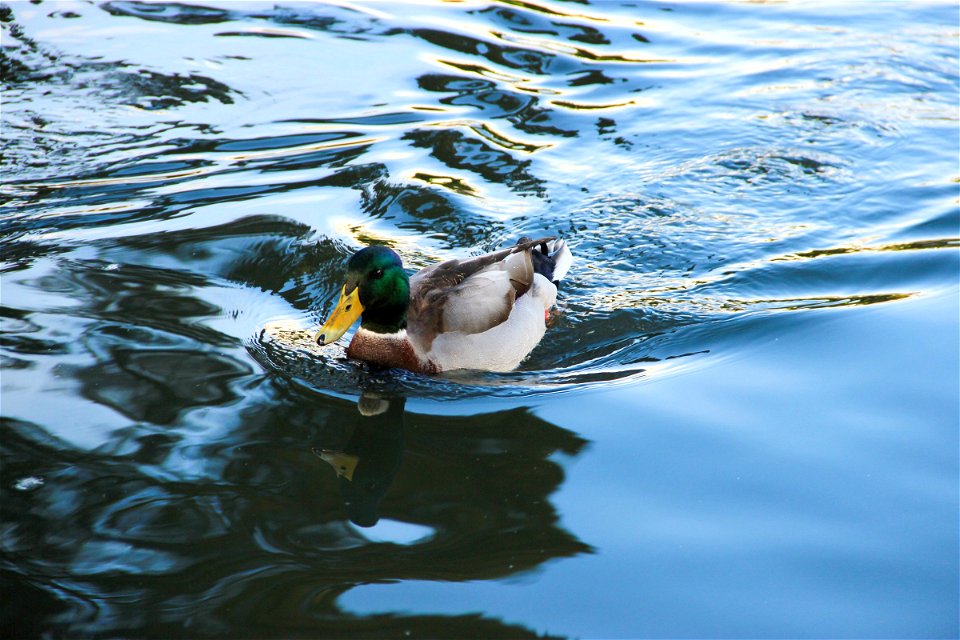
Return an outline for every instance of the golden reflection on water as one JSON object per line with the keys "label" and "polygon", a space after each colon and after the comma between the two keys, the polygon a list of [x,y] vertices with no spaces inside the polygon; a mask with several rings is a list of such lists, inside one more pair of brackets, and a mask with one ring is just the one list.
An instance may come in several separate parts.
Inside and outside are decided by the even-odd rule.
{"label": "golden reflection on water", "polygon": [[539,145],[517,141],[510,138],[504,134],[497,131],[489,124],[483,123],[472,123],[467,126],[468,129],[495,145],[505,149],[527,153],[533,153],[544,149],[548,149],[554,146],[552,143],[541,144]]}
{"label": "golden reflection on water", "polygon": [[431,60],[442,65],[449,66],[463,72],[469,73],[493,80],[509,83],[519,90],[537,91],[533,89],[524,89],[520,85],[535,80],[531,78],[510,73],[503,70],[495,70],[474,62],[465,62],[452,60],[438,57]]}
{"label": "golden reflection on water", "polygon": [[[70,180],[48,183],[37,183],[33,184],[27,183],[17,186],[22,189],[48,189],[52,190],[85,187],[94,188],[121,185],[141,184],[155,182],[177,181],[182,179],[199,177],[215,173],[216,169],[211,167],[203,167],[199,168],[166,172],[148,173],[117,177]],[[186,155],[178,156],[178,159],[187,159]]]}
{"label": "golden reflection on water", "polygon": [[638,101],[632,100],[623,102],[608,104],[588,104],[557,100],[552,100],[550,104],[561,107],[576,110],[603,110],[614,109],[623,107],[636,106]]}
{"label": "golden reflection on water", "polygon": [[806,251],[771,259],[771,261],[793,261],[813,259],[829,256],[873,252],[906,251],[912,251],[960,247],[960,238],[939,238],[900,243],[896,243],[878,246],[848,246]]}
{"label": "golden reflection on water", "polygon": [[864,306],[908,299],[917,295],[917,293],[890,293],[886,294],[876,294],[841,296],[822,296],[806,298],[788,298],[764,300],[763,299],[743,301],[741,307],[736,306],[738,301],[730,301],[731,307],[735,310],[748,309],[758,305],[762,305],[774,311],[793,311],[809,309],[854,306]]}
{"label": "golden reflection on water", "polygon": [[433,175],[423,172],[417,172],[412,175],[412,178],[423,181],[429,184],[442,187],[463,195],[474,197],[478,197],[480,194],[463,179],[450,176]]}

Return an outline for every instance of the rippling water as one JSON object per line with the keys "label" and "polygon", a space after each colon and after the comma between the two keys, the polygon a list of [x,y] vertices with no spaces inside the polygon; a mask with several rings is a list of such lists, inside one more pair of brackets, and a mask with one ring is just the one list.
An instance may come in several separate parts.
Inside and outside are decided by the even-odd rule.
{"label": "rippling water", "polygon": [[[960,427],[958,8],[950,3],[466,2],[259,3],[21,2],[0,5],[2,30],[2,350],[2,620],[4,637],[526,637],[954,637],[958,635]],[[331,310],[347,255],[366,243],[388,243],[411,268],[512,244],[521,235],[564,235],[577,256],[546,338],[515,373],[429,376],[372,371],[346,359],[342,347],[316,348],[290,328],[306,330]]]}

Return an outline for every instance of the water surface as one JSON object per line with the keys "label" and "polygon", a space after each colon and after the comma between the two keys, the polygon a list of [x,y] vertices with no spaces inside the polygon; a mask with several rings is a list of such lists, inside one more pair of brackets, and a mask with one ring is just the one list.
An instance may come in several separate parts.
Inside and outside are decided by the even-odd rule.
{"label": "water surface", "polygon": [[[957,637],[960,576],[960,424],[958,8],[948,3],[762,3],[504,2],[257,3],[20,2],[3,5],[2,207],[0,211],[2,412],[2,616],[4,637]],[[518,371],[502,374],[463,372],[438,378],[369,370],[346,359],[341,345],[318,349],[263,332],[277,320],[309,328],[331,310],[347,256],[366,243],[388,243],[412,269],[545,234],[562,234],[577,255],[549,333]]]}

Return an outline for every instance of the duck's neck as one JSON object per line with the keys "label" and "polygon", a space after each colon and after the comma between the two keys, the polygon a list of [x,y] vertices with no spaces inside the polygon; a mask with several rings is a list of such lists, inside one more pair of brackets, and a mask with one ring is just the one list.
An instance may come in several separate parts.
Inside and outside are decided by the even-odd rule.
{"label": "duck's neck", "polygon": [[407,309],[409,301],[405,299],[402,303],[397,303],[386,306],[381,305],[373,308],[369,307],[364,309],[361,318],[361,328],[375,334],[396,334],[406,329]]}

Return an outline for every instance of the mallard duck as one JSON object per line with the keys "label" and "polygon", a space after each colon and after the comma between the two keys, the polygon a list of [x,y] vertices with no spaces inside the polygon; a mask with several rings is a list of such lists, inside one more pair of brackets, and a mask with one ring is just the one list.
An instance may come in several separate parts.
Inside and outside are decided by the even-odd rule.
{"label": "mallard duck", "polygon": [[347,356],[383,367],[396,367],[427,374],[460,369],[507,371],[515,369],[545,335],[547,312],[556,302],[557,286],[573,260],[564,240],[550,237],[536,240],[522,239],[511,248],[461,260],[451,260],[426,268],[409,278],[398,255],[386,246],[370,246],[356,252],[346,263],[346,280],[334,312],[314,336],[321,347],[339,339],[359,317],[361,322],[347,349]]}

